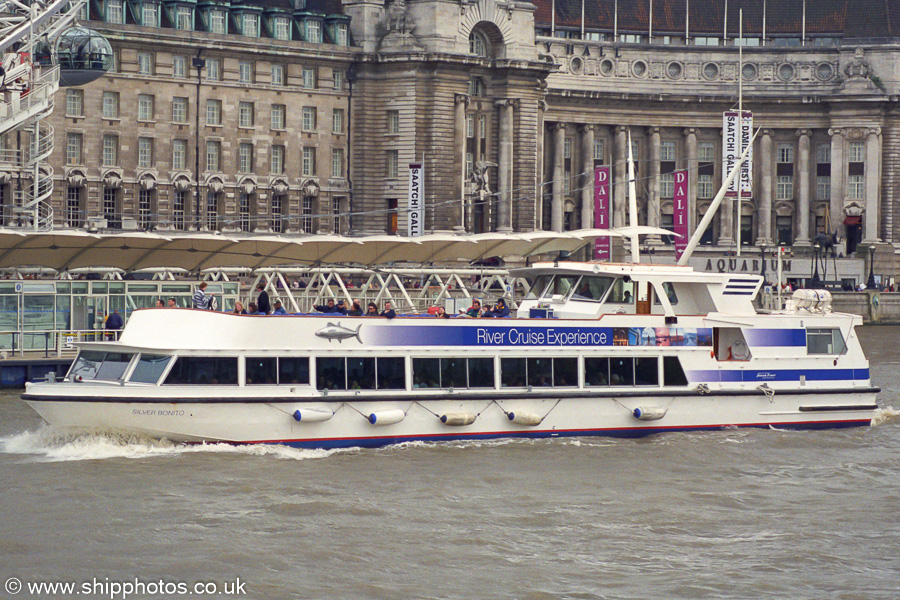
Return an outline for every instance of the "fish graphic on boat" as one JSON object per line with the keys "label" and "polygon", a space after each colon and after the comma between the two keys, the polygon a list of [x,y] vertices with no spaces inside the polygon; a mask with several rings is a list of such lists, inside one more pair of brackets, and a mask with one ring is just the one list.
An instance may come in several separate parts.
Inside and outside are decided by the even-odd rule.
{"label": "fish graphic on boat", "polygon": [[335,339],[341,344],[343,340],[355,337],[361,343],[360,333],[361,325],[354,330],[340,325],[340,323],[335,324],[330,322],[325,327],[315,332],[316,336],[326,339],[330,342]]}

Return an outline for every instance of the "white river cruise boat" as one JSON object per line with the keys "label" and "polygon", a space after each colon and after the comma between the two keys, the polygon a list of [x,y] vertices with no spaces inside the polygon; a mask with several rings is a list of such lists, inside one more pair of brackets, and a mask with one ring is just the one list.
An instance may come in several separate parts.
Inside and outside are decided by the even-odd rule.
{"label": "white river cruise boat", "polygon": [[741,427],[828,428],[870,424],[878,394],[854,328],[862,322],[859,316],[831,313],[828,292],[800,290],[782,311],[758,312],[752,302],[763,281],[759,276],[699,273],[683,266],[565,262],[538,264],[516,273],[534,280],[531,293],[512,318],[449,318],[402,316],[392,319],[328,315],[246,316],[187,309],[144,309],[133,313],[118,342],[85,342],[63,380],[29,384],[23,397],[48,423],[59,427],[124,431],[183,442],[272,443],[318,448],[379,446],[407,441],[580,436],[641,436],[660,432]]}

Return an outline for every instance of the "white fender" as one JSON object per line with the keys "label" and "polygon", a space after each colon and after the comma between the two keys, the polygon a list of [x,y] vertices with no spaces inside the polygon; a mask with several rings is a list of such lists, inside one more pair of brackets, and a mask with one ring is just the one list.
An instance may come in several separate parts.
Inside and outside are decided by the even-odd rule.
{"label": "white fender", "polygon": [[507,413],[509,420],[518,425],[531,426],[535,426],[540,425],[544,418],[544,417],[533,413],[523,412],[511,412],[513,411]]}
{"label": "white fender", "polygon": [[310,423],[326,421],[330,419],[334,416],[333,412],[320,409],[306,408],[295,410],[292,417],[297,421],[303,423]]}
{"label": "white fender", "polygon": [[667,408],[651,407],[638,407],[633,410],[633,416],[640,420],[658,420],[663,418],[667,412]]}
{"label": "white fender", "polygon": [[378,411],[368,415],[368,421],[373,425],[383,426],[398,423],[404,419],[406,415],[401,409],[393,409],[392,410]]}
{"label": "white fender", "polygon": [[477,415],[470,413],[449,413],[441,415],[440,419],[443,424],[450,426],[463,426],[471,424],[476,420]]}

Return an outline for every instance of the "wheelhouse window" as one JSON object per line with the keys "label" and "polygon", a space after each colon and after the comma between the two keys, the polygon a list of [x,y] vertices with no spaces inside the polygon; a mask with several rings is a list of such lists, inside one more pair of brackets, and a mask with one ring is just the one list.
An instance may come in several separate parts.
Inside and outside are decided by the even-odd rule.
{"label": "wheelhouse window", "polygon": [[589,300],[598,301],[602,300],[614,279],[610,277],[601,277],[585,276],[580,280],[572,299],[581,300]]}
{"label": "wheelhouse window", "polygon": [[632,304],[634,296],[634,281],[629,281],[627,282],[623,279],[617,279],[613,285],[612,290],[606,300],[607,303]]}
{"label": "wheelhouse window", "polygon": [[107,381],[117,381],[122,377],[134,355],[125,353],[115,352],[81,351],[70,370],[68,375],[70,379]]}
{"label": "wheelhouse window", "polygon": [[166,378],[164,384],[169,385],[237,385],[237,357],[204,357],[182,356],[177,358],[173,367]]}
{"label": "wheelhouse window", "polygon": [[807,329],[807,350],[808,354],[843,354],[847,349],[840,329]]}
{"label": "wheelhouse window", "polygon": [[136,366],[129,379],[130,382],[156,384],[171,361],[172,356],[145,354],[141,354]]}

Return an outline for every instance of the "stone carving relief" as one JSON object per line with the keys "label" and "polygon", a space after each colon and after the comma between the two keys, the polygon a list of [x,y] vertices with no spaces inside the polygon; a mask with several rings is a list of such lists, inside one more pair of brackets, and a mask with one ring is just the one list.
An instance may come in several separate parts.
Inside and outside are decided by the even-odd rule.
{"label": "stone carving relief", "polygon": [[415,23],[409,12],[405,0],[393,0],[385,11],[383,19],[379,23],[376,30],[379,40],[378,47],[380,51],[425,51],[419,43],[415,35]]}

